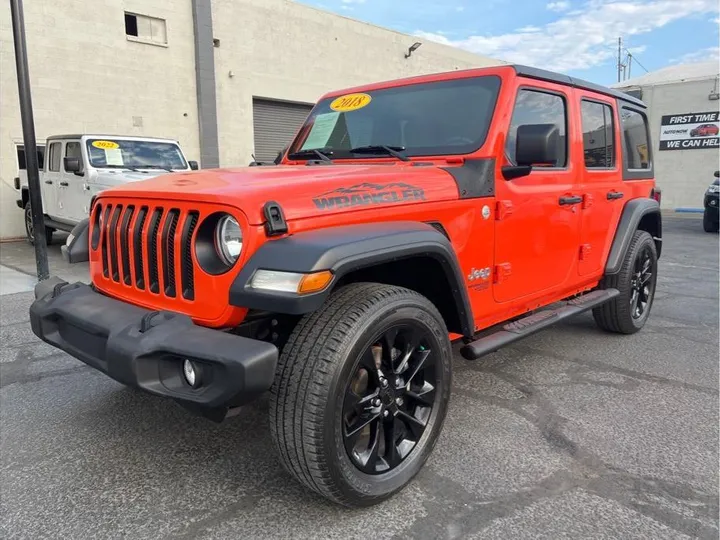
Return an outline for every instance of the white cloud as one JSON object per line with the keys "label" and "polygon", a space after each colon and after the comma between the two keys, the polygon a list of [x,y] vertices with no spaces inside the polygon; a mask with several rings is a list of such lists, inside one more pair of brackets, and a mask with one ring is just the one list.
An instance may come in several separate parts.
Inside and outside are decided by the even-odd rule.
{"label": "white cloud", "polygon": [[720,61],[720,47],[715,46],[701,49],[690,53],[687,53],[677,58],[670,59],[670,64],[680,64],[710,61]]}
{"label": "white cloud", "polygon": [[546,7],[549,11],[562,12],[568,10],[570,7],[570,2],[565,0],[559,0],[561,1],[556,1],[548,3]]}
{"label": "white cloud", "polygon": [[535,27],[523,28],[512,33],[497,35],[475,35],[459,40],[451,40],[436,33],[416,32],[418,36],[444,44],[461,48],[482,55],[557,71],[579,70],[599,65],[614,58],[616,54],[617,36],[629,37],[650,32],[669,23],[692,15],[718,13],[718,0],[636,0],[588,0],[582,10],[567,13],[555,21],[545,25],[537,31]]}

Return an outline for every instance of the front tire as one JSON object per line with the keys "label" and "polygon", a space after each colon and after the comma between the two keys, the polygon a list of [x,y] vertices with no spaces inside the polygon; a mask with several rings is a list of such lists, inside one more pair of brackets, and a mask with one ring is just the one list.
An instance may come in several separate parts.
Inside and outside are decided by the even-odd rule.
{"label": "front tire", "polygon": [[707,210],[705,210],[703,216],[703,227],[705,232],[712,233],[717,233],[720,228],[720,221],[714,220]]}
{"label": "front tire", "polygon": [[653,303],[657,278],[657,253],[655,243],[651,235],[647,231],[638,230],[634,234],[624,259],[619,273],[604,279],[602,288],[617,288],[621,295],[593,310],[593,314],[595,321],[600,328],[610,332],[626,334],[632,334],[640,330],[645,325]]}
{"label": "front tire", "polygon": [[[26,234],[26,238],[28,242],[32,245],[35,243],[34,226],[32,218],[32,212],[30,202],[26,202],[24,210],[24,215]],[[52,242],[54,229],[45,226],[46,245],[51,245]]]}
{"label": "front tire", "polygon": [[415,292],[404,288],[371,283],[354,283],[334,292],[320,310],[307,315],[299,322],[281,353],[271,394],[270,407],[271,433],[283,465],[298,481],[326,498],[346,506],[368,506],[386,499],[405,487],[420,470],[429,456],[441,431],[450,398],[452,354],[447,330],[440,314],[429,300]]}

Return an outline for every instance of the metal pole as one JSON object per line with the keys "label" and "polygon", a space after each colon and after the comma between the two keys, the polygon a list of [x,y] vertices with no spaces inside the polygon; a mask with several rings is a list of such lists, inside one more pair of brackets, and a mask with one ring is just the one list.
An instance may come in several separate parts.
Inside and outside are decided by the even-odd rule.
{"label": "metal pole", "polygon": [[617,67],[617,82],[621,82],[621,69],[622,65],[621,58],[621,49],[622,39],[620,36],[618,39],[618,46]]}
{"label": "metal pole", "polygon": [[629,79],[633,78],[631,76],[632,58],[632,54],[630,53],[628,53],[628,68],[627,72],[628,78]]}
{"label": "metal pole", "polygon": [[29,191],[29,199],[31,207],[34,237],[34,244],[38,281],[48,280],[49,274],[46,240],[40,183],[36,141],[27,56],[24,19],[22,0],[10,0],[18,85],[19,98]]}

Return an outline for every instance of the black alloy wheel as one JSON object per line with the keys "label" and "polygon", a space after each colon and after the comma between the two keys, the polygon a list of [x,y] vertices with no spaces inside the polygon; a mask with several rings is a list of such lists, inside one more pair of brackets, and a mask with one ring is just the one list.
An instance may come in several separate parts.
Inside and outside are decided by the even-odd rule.
{"label": "black alloy wheel", "polygon": [[329,499],[345,506],[356,507],[377,504],[403,489],[423,467],[438,440],[448,408],[452,379],[452,350],[445,322],[433,303],[415,291],[393,285],[357,282],[343,286],[331,294],[320,309],[306,315],[299,321],[281,352],[271,393],[269,416],[271,433],[283,466],[303,485]]}
{"label": "black alloy wheel", "polygon": [[352,378],[346,388],[343,406],[343,441],[348,455],[357,468],[366,474],[379,474],[391,471],[410,455],[422,437],[436,401],[437,368],[435,352],[418,324],[409,322],[387,329],[364,351],[357,361]]}
{"label": "black alloy wheel", "polygon": [[630,286],[631,290],[630,304],[632,317],[636,320],[641,319],[645,313],[649,304],[652,300],[654,283],[653,276],[653,260],[649,245],[645,245],[636,257]]}

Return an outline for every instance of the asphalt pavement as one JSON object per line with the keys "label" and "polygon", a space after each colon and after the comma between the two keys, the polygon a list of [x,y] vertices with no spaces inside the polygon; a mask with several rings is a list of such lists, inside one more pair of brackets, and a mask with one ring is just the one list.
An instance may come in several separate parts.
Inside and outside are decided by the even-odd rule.
{"label": "asphalt pavement", "polygon": [[[583,315],[470,364],[456,354],[453,394],[445,428],[429,462],[408,488],[390,501],[369,509],[353,510],[337,507],[300,487],[280,466],[269,435],[266,398],[219,425],[192,415],[170,402],[127,388],[34,338],[27,319],[32,292],[0,295],[0,538],[264,539],[325,538],[501,539],[538,538],[718,538],[718,235],[703,233],[701,222],[693,218],[665,219],[665,251],[661,260],[657,295],[647,327],[635,336],[609,335],[597,330],[590,315]],[[0,244],[0,263],[21,290],[23,277],[34,272],[33,250],[24,243]],[[52,271],[68,279],[87,279],[87,267],[62,263],[58,240],[50,249]]]}

